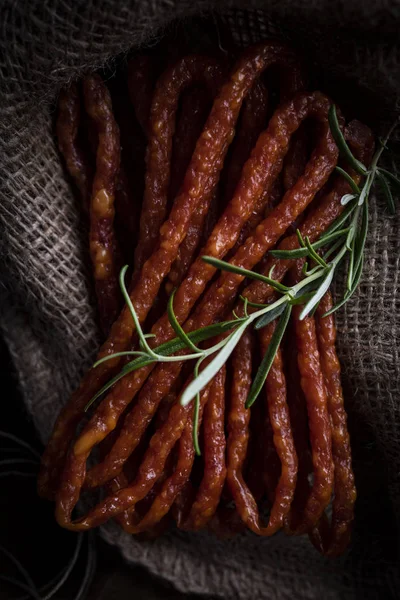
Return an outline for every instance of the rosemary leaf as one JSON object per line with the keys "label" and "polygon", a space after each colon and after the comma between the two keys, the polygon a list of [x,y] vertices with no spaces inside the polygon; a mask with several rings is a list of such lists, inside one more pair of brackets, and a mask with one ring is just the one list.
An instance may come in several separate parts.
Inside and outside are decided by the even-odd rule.
{"label": "rosemary leaf", "polygon": [[168,301],[167,310],[168,317],[171,325],[173,329],[178,337],[188,348],[194,352],[201,352],[199,348],[194,344],[185,332],[179,323],[174,312],[173,303],[176,289],[174,290],[170,296]]}
{"label": "rosemary leaf", "polygon": [[391,190],[390,186],[385,176],[380,172],[378,174],[378,180],[381,188],[385,196],[385,197],[390,215],[394,215],[396,210],[394,199]]}
{"label": "rosemary leaf", "polygon": [[319,264],[316,265],[312,268],[308,270],[307,266],[307,263],[305,263],[305,265],[302,270],[302,272],[306,278],[307,278],[315,273],[320,271],[322,267],[322,269],[326,268],[327,267],[323,267]]}
{"label": "rosemary leaf", "polygon": [[342,241],[343,240],[339,239],[331,246],[329,248],[325,253],[323,256],[324,260],[327,261],[327,259],[339,249],[342,245]]}
{"label": "rosemary leaf", "polygon": [[308,236],[305,239],[305,244],[309,251],[309,255],[316,263],[320,265],[324,268],[327,268],[327,265],[321,256],[318,255],[311,243]]}
{"label": "rosemary leaf", "polygon": [[310,290],[309,286],[314,282],[322,278],[326,270],[318,267],[318,270],[308,277],[306,279],[302,280],[291,288],[290,293],[290,298],[296,297],[302,293],[304,293],[304,290]]}
{"label": "rosemary leaf", "polygon": [[[201,455],[201,452],[199,444],[199,423],[200,401],[200,393],[197,393],[194,404],[193,425],[193,443],[196,455],[199,456]],[[199,375],[199,368],[202,361],[202,358],[196,362],[194,369],[194,376],[196,379]]]}
{"label": "rosemary leaf", "polygon": [[347,234],[349,232],[349,228],[347,228],[343,229],[337,230],[329,234],[326,233],[321,236],[313,245],[314,248],[317,249],[325,245],[338,238],[340,238]]}
{"label": "rosemary leaf", "polygon": [[245,296],[243,301],[244,303],[244,308],[243,308],[246,319],[248,316],[248,306],[249,302],[247,298]]}
{"label": "rosemary leaf", "polygon": [[316,311],[318,307],[318,304],[320,303],[316,303],[312,308],[310,311],[308,315],[309,317],[313,317],[314,316]]}
{"label": "rosemary leaf", "polygon": [[148,354],[152,355],[153,353],[152,349],[149,346],[142,330],[138,317],[127,290],[125,284],[125,275],[129,267],[127,264],[121,270],[119,278],[120,287],[124,298],[133,319],[139,339],[139,344]]}
{"label": "rosemary leaf", "polygon": [[349,263],[347,277],[347,285],[346,283],[347,290],[350,290],[352,286],[353,280],[354,267],[355,257],[355,238],[353,238],[350,246],[349,257]]}
{"label": "rosemary leaf", "polygon": [[361,191],[359,187],[351,176],[345,170],[338,166],[336,166],[335,170],[343,176],[349,184],[352,190],[355,195],[360,195]]}
{"label": "rosemary leaf", "polygon": [[230,334],[226,341],[226,343],[221,350],[199,374],[199,376],[194,379],[184,391],[179,402],[185,407],[212,379],[215,375],[226,362],[236,346],[248,325],[248,321],[246,320],[238,326],[236,330]]}
{"label": "rosemary leaf", "polygon": [[246,408],[250,408],[257,398],[265,382],[280,344],[288,323],[291,314],[292,306],[289,304],[285,304],[283,313],[280,317],[270,341],[270,343],[264,356],[261,363],[251,387],[246,403]]}
{"label": "rosemary leaf", "polygon": [[358,198],[358,196],[354,194],[345,194],[341,199],[341,204],[342,206],[346,206],[350,202],[356,198]]}
{"label": "rosemary leaf", "polygon": [[387,170],[382,168],[379,168],[379,170],[377,174],[383,174],[395,188],[399,193],[400,191],[400,179],[394,175],[394,174]]}
{"label": "rosemary leaf", "polygon": [[342,227],[347,221],[351,215],[357,208],[357,202],[355,201],[348,205],[342,213],[326,230],[324,236],[328,236]]}
{"label": "rosemary leaf", "polygon": [[362,212],[361,225],[359,231],[356,236],[354,246],[355,250],[354,265],[355,276],[353,277],[353,281],[350,290],[353,288],[354,283],[354,279],[359,270],[359,266],[363,258],[365,245],[368,232],[368,200],[366,200],[363,206]]}
{"label": "rosemary leaf", "polygon": [[247,303],[247,305],[252,307],[261,309],[266,308],[267,305],[265,304],[261,304],[249,301],[247,298],[241,295],[239,296],[242,301]]}
{"label": "rosemary leaf", "polygon": [[287,304],[288,303],[281,304],[267,312],[258,319],[255,323],[254,328],[257,330],[259,330],[266,326],[280,316],[284,311]]}
{"label": "rosemary leaf", "polygon": [[302,248],[306,248],[306,245],[300,230],[298,229],[296,229],[296,233],[298,240],[299,244]]}
{"label": "rosemary leaf", "polygon": [[[238,321],[236,320],[224,321],[207,326],[193,331],[187,334],[191,341],[195,343],[199,343],[207,340],[211,338],[227,332],[233,329],[237,324],[241,319]],[[158,353],[161,354],[166,353],[164,349],[167,345],[172,343],[173,339],[171,341],[164,344],[157,349]],[[175,338],[175,344],[177,341]]]}
{"label": "rosemary leaf", "polygon": [[366,167],[359,161],[354,157],[344,137],[339,124],[337,116],[336,109],[334,104],[332,104],[329,110],[328,115],[328,119],[331,131],[334,139],[339,149],[340,153],[349,165],[358,173],[362,175],[365,175],[367,171]]}
{"label": "rosemary leaf", "polygon": [[290,303],[292,306],[297,305],[302,305],[306,303],[314,294],[314,292],[307,292],[300,296],[293,298],[290,302]]}
{"label": "rosemary leaf", "polygon": [[304,277],[306,277],[308,272],[308,261],[304,261],[301,272]]}
{"label": "rosemary leaf", "polygon": [[369,195],[370,189],[372,185],[374,177],[374,171],[368,173],[365,183],[361,191],[361,193],[358,200],[358,206],[359,206],[363,205],[366,200],[367,200]]}
{"label": "rosemary leaf", "polygon": [[270,278],[257,273],[218,259],[212,257],[206,256],[202,256],[203,260],[207,263],[211,265],[224,271],[228,271],[239,275],[253,279],[259,280],[269,285],[278,291],[285,293],[290,289],[288,287]]}
{"label": "rosemary leaf", "polygon": [[[295,294],[292,298],[291,303],[292,303],[297,300],[304,295],[315,291],[319,286],[319,284],[318,280],[314,280],[302,286],[301,290]],[[317,268],[320,269],[320,267]]]}
{"label": "rosemary leaf", "polygon": [[200,393],[198,393],[194,400],[194,404],[193,427],[193,443],[196,455],[201,457],[201,453],[198,436],[199,430],[199,423],[200,401]]}
{"label": "rosemary leaf", "polygon": [[298,248],[290,250],[273,250],[269,251],[270,255],[276,258],[283,259],[295,259],[304,257],[308,256],[308,248]]}
{"label": "rosemary leaf", "polygon": [[312,297],[307,303],[301,312],[299,318],[302,321],[310,312],[320,301],[328,289],[332,281],[335,270],[333,266],[330,266],[326,275],[324,279],[319,287]]}
{"label": "rosemary leaf", "polygon": [[361,279],[363,267],[364,259],[361,255],[361,260],[357,270],[355,271],[355,275],[353,281],[353,286],[351,290],[346,292],[342,299],[329,310],[322,316],[324,317],[334,313],[346,303],[351,297],[357,289]]}
{"label": "rosemary leaf", "polygon": [[[283,259],[296,259],[304,257],[309,256],[309,251],[307,247],[305,248],[298,248],[290,250],[273,250],[269,251],[270,255],[276,258]],[[348,233],[348,228],[345,229],[337,230],[329,234],[324,234],[316,241],[312,243],[313,250],[316,250],[326,245],[332,241],[343,236]]]}
{"label": "rosemary leaf", "polygon": [[357,207],[352,217],[348,233],[346,237],[345,247],[349,252],[353,252],[353,241],[355,237],[357,230],[360,215],[361,211],[361,206],[357,203]]}

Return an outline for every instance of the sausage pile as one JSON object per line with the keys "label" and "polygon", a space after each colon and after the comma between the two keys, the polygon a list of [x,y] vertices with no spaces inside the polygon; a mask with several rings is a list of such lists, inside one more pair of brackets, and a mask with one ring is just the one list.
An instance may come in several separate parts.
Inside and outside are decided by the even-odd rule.
{"label": "sausage pile", "polygon": [[[232,264],[257,271],[295,284],[302,276],[303,261],[272,258],[267,252],[273,248],[292,249],[299,245],[295,227],[314,242],[342,212],[341,197],[350,191],[345,179],[333,173],[339,154],[327,120],[331,100],[320,92],[309,92],[296,55],[280,42],[266,42],[246,49],[236,61],[214,56],[187,55],[168,65],[155,80],[158,67],[150,56],[133,57],[122,84],[105,83],[98,74],[87,76],[80,85],[73,83],[60,93],[57,126],[58,145],[82,204],[82,218],[89,220],[90,250],[100,323],[105,336],[98,358],[139,347],[134,323],[117,284],[122,264],[130,265],[130,299],[153,348],[175,337],[166,309],[168,297],[175,287],[174,306],[177,319],[187,333],[244,312],[239,294],[253,303],[267,303],[277,292],[262,281],[248,282],[235,272],[219,272],[201,259],[203,255],[229,260]],[[178,398],[194,374],[191,362],[167,362],[148,365],[121,378],[88,414],[83,411],[88,401],[123,367],[125,358],[115,358],[90,369],[59,416],[42,460],[39,488],[41,495],[55,500],[57,522],[70,530],[84,530],[114,519],[130,534],[158,535],[172,524],[191,531],[207,528],[225,537],[247,529],[267,537],[282,529],[288,535],[308,534],[317,549],[328,556],[340,555],[349,543],[356,495],[338,360],[335,349],[336,330],[332,316],[323,317],[333,301],[328,291],[314,315],[300,320],[301,305],[294,307],[289,326],[258,401],[249,409],[244,408],[256,367],[269,345],[275,322],[256,332],[248,328],[230,359],[201,393],[199,411],[201,456],[196,456],[193,441],[193,405],[182,406]],[[340,124],[356,158],[368,164],[374,146],[371,132],[356,120],[346,126],[338,111]],[[82,493],[96,488],[103,490],[93,507],[83,516],[71,517]],[[358,176],[343,164],[355,181]]]}

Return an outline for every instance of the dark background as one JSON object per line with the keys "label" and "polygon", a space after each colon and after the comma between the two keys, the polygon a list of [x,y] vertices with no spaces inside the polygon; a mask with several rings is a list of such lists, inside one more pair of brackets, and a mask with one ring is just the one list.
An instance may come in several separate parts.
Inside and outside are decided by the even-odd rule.
{"label": "dark background", "polygon": [[[44,584],[68,563],[75,549],[76,535],[63,530],[55,523],[52,505],[37,497],[34,478],[7,477],[0,479],[0,545],[13,553],[27,570],[38,587]],[[86,598],[91,600],[130,599],[134,593],[135,600],[191,600],[199,597],[183,595],[159,580],[140,567],[127,566],[118,552],[94,534],[94,541],[97,552],[97,565],[94,577]],[[3,396],[2,400],[1,429],[30,442],[40,453],[42,448],[19,394],[13,373],[11,361],[4,343],[0,339],[0,383]],[[67,583],[54,595],[54,600],[72,600],[82,580],[87,554],[87,540],[84,540],[80,558]],[[0,581],[0,600],[20,598],[23,592],[15,587]],[[17,573],[8,559],[0,553],[0,575],[16,577]],[[2,448],[12,446],[0,439],[0,458],[11,458]]]}

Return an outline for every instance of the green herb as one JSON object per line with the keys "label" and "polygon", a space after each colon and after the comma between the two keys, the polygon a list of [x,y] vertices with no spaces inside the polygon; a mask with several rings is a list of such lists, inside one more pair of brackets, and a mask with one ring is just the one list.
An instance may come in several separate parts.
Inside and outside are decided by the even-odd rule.
{"label": "green herb", "polygon": [[[144,334],[137,314],[129,296],[125,283],[125,274],[129,266],[125,265],[121,271],[119,280],[121,289],[135,325],[138,334],[141,351],[130,351],[117,353],[104,357],[95,363],[95,367],[107,360],[111,360],[123,356],[133,355],[138,357],[124,366],[119,373],[103,386],[87,404],[83,410],[87,411],[94,401],[98,398],[124,376],[138,369],[156,362],[178,362],[196,359],[195,374],[196,381],[200,376],[198,372],[201,362],[206,358],[226,346],[226,340],[224,339],[207,349],[200,349],[194,344],[220,335],[234,328],[238,323],[242,323],[244,319],[234,319],[228,322],[223,322],[186,334],[179,323],[174,312],[173,306],[174,292],[170,298],[168,304],[168,314],[171,325],[178,337],[153,349],[148,344],[147,340],[150,336]],[[200,452],[197,436],[198,428],[199,396],[196,403],[195,418],[198,424],[194,428],[194,442],[196,451]],[[174,354],[187,348],[193,352],[190,354],[176,355]]]}
{"label": "green herb", "polygon": [[188,347],[193,352],[198,353],[202,351],[195,345],[187,334],[186,334],[176,318],[173,307],[173,302],[175,294],[175,289],[169,299],[167,309],[169,320],[173,329],[177,335],[179,339],[183,342],[184,346]]}
{"label": "green herb", "polygon": [[[369,169],[354,157],[344,138],[339,125],[335,108],[332,104],[328,117],[332,133],[341,155],[350,167],[363,177],[361,185],[356,184],[349,173],[340,167],[335,170],[348,182],[352,193],[344,195],[340,202],[346,207],[342,213],[320,238],[312,243],[308,237],[303,238],[301,231],[297,230],[299,247],[291,250],[272,250],[269,254],[280,259],[305,259],[303,270],[304,277],[297,285],[287,286],[273,278],[273,267],[268,277],[225,261],[209,256],[202,257],[205,262],[220,270],[231,272],[241,277],[260,281],[272,287],[280,297],[270,304],[256,304],[241,296],[244,317],[240,317],[233,313],[234,319],[205,327],[192,332],[185,332],[175,314],[173,305],[175,292],[170,296],[167,310],[170,323],[177,337],[152,349],[147,340],[154,335],[143,333],[139,320],[127,291],[124,280],[127,267],[122,268],[120,279],[121,289],[134,321],[139,338],[140,350],[116,353],[102,358],[93,366],[96,367],[104,361],[126,356],[134,356],[133,360],[124,365],[119,373],[100,389],[87,405],[85,411],[100,396],[127,374],[153,363],[195,360],[193,378],[181,395],[180,402],[184,407],[194,399],[193,437],[196,453],[200,453],[198,438],[200,399],[200,394],[230,357],[247,328],[251,326],[258,330],[278,319],[270,343],[261,363],[250,390],[246,405],[248,409],[257,398],[265,382],[287,326],[293,305],[303,305],[299,318],[303,319],[314,313],[320,301],[329,288],[340,264],[347,258],[346,289],[343,296],[327,314],[331,314],[349,300],[354,293],[361,279],[364,260],[364,250],[368,232],[368,198],[376,177],[384,191],[391,213],[395,209],[391,186],[400,192],[400,182],[394,175],[378,166],[378,162],[396,123],[374,156]],[[204,350],[198,345],[213,338],[219,338],[215,344]],[[248,307],[255,309],[253,313],[248,314]],[[201,365],[206,359],[206,366],[200,370]]]}
{"label": "green herb", "polygon": [[260,330],[269,324],[281,315],[285,310],[285,304],[282,304],[275,307],[275,308],[259,317],[257,321],[255,322],[254,327],[256,330]]}
{"label": "green herb", "polygon": [[378,176],[383,176],[388,179],[389,183],[393,185],[393,186],[397,191],[399,194],[400,190],[400,179],[395,176],[395,175],[383,168],[379,167]]}
{"label": "green herb", "polygon": [[363,175],[367,173],[367,168],[359,161],[354,157],[351,151],[346,142],[340,127],[337,116],[336,109],[334,104],[332,104],[329,110],[328,118],[330,126],[333,136],[341,154],[345,160],[347,164],[355,170],[359,174]]}
{"label": "green herb", "polygon": [[254,279],[259,280],[271,286],[276,290],[284,293],[288,291],[289,288],[279,282],[255,272],[239,267],[231,263],[226,262],[209,256],[203,256],[203,261],[213,266],[222,270],[232,272],[239,275],[243,277],[248,277]]}
{"label": "green herb", "polygon": [[[226,362],[239,342],[247,327],[255,323],[255,328],[259,329],[276,319],[279,315],[283,315],[284,321],[287,324],[286,316],[293,303],[297,303],[298,297],[309,284],[319,278],[322,275],[314,273],[297,284],[291,287],[285,286],[285,291],[281,297],[273,303],[266,305],[261,305],[262,308],[240,319],[235,329],[229,336],[225,338],[224,343],[218,353],[190,384],[184,391],[180,400],[182,405],[187,405],[203,388],[207,386],[215,375]],[[260,275],[251,271],[235,267],[235,273],[241,274],[252,279],[260,280]],[[224,261],[218,261],[220,269],[231,271],[231,264]],[[269,364],[262,364],[263,374],[267,377],[272,361]],[[211,265],[211,260],[214,261],[211,257],[204,257],[202,258]],[[278,332],[281,330],[277,327]]]}
{"label": "green herb", "polygon": [[[303,247],[290,250],[272,250],[268,253],[274,257],[284,259],[295,259],[305,257],[309,255],[309,249],[305,244]],[[342,229],[337,231],[334,231],[328,235],[325,235],[315,242],[312,246],[314,250],[316,250],[341,237],[348,232],[348,229]]]}
{"label": "green herb", "polygon": [[360,195],[361,191],[359,187],[351,176],[345,170],[338,166],[337,167],[336,165],[335,170],[345,178],[347,182],[350,186],[352,190],[355,195]]}
{"label": "green herb", "polygon": [[285,307],[272,336],[266,352],[253,382],[246,403],[246,408],[250,408],[257,398],[265,382],[279,347],[291,314],[292,306],[288,303]]}
{"label": "green herb", "polygon": [[385,196],[390,214],[393,215],[395,212],[395,204],[390,185],[390,179],[381,173],[379,173],[379,183],[382,190]]}

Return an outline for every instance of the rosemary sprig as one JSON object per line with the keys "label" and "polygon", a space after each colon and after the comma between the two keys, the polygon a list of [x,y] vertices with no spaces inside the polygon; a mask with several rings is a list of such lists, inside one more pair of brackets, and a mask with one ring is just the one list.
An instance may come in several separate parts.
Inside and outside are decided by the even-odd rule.
{"label": "rosemary sprig", "polygon": [[336,105],[332,104],[329,110],[329,114],[328,116],[330,128],[336,143],[338,147],[340,152],[348,165],[354,169],[358,174],[365,175],[368,170],[359,160],[354,157],[350,149],[345,140],[344,136],[340,127],[335,106]]}
{"label": "rosemary sprig", "polygon": [[263,387],[283,337],[291,314],[292,307],[291,303],[287,303],[280,317],[260,366],[251,387],[246,403],[246,408],[250,408],[257,398]]}
{"label": "rosemary sprig", "polygon": [[[315,271],[325,270],[325,272],[320,285],[313,297],[309,299],[301,314],[302,319],[317,307],[320,300],[328,288],[341,262],[348,256],[348,265],[346,279],[346,289],[344,295],[327,314],[331,314],[343,305],[354,293],[361,279],[363,264],[363,255],[368,232],[368,201],[372,186],[377,179],[384,191],[390,212],[393,213],[395,208],[394,201],[390,186],[400,190],[400,181],[393,175],[387,171],[378,167],[378,163],[387,142],[398,122],[393,125],[384,141],[380,145],[373,158],[369,169],[354,157],[344,138],[339,126],[335,107],[332,105],[329,112],[329,122],[333,136],[339,148],[340,153],[346,161],[355,171],[363,176],[362,185],[358,186],[344,169],[336,166],[336,171],[345,178],[352,188],[352,193],[344,195],[340,203],[346,207],[342,214],[326,231],[317,241],[311,244],[298,233],[300,248],[293,250],[275,250],[270,253],[277,258],[292,259],[304,257],[316,263]],[[333,258],[324,265],[316,251],[321,248],[326,248],[326,253],[321,259],[326,262],[328,256]],[[305,267],[305,273],[312,272]]]}
{"label": "rosemary sprig", "polygon": [[[171,324],[178,337],[155,348],[151,348],[147,342],[148,336],[144,334],[134,307],[130,300],[127,304],[137,328],[141,351],[129,351],[112,354],[101,359],[95,363],[94,368],[105,361],[114,359],[118,357],[132,355],[137,357],[122,367],[121,371],[108,382],[96,393],[85,407],[85,411],[102,395],[124,376],[138,369],[156,362],[177,362],[195,360],[194,379],[183,392],[180,400],[182,405],[187,405],[191,400],[196,399],[194,411],[194,424],[193,433],[196,452],[200,452],[198,437],[199,394],[208,384],[228,359],[247,327],[253,322],[263,317],[265,321],[256,323],[257,328],[264,326],[283,312],[288,303],[298,303],[302,291],[321,276],[317,273],[308,277],[295,286],[289,287],[280,284],[274,287],[283,293],[282,297],[272,304],[263,306],[257,311],[249,315],[247,311],[247,300],[244,298],[245,316],[205,327],[189,333],[184,332],[175,315],[173,305],[174,293],[170,297],[168,305],[168,313]],[[251,271],[235,267],[235,272],[245,277],[265,280],[269,283],[270,279]],[[201,349],[196,345],[203,341],[227,334],[228,335],[209,348]],[[231,264],[211,257],[203,257],[205,261],[219,268],[227,267],[231,270]],[[125,276],[127,265],[121,270],[120,279],[120,286],[125,299],[129,298],[125,284]],[[200,371],[200,366],[203,361],[215,355],[204,369]],[[190,350],[187,354],[175,354],[185,349]]]}
{"label": "rosemary sprig", "polygon": [[[263,361],[257,374],[255,381],[265,380],[272,364],[275,354],[284,333],[290,314],[291,306],[305,300],[303,294],[323,276],[323,271],[318,271],[311,274],[295,285],[290,287],[284,286],[281,297],[273,303],[263,306],[256,311],[242,318],[234,331],[225,339],[225,343],[219,352],[189,385],[184,391],[180,399],[181,405],[187,405],[212,379],[228,359],[240,340],[245,330],[254,323],[255,328],[260,329],[281,315],[279,323],[271,340],[272,349],[266,353],[271,357],[267,360]],[[204,261],[222,270],[232,271],[232,265],[216,258],[205,256]],[[260,274],[236,266],[234,272],[248,278],[260,280]],[[252,404],[256,398],[257,385],[252,387],[247,405]]]}
{"label": "rosemary sprig", "polygon": [[[349,166],[362,177],[361,185],[357,185],[348,172],[340,167],[336,167],[337,174],[345,178],[351,188],[352,193],[344,195],[340,202],[346,207],[342,213],[320,238],[313,243],[298,232],[299,247],[291,250],[272,250],[269,254],[280,259],[306,259],[303,271],[304,277],[297,285],[287,286],[273,279],[273,268],[268,277],[213,257],[204,256],[203,260],[218,269],[235,273],[243,278],[256,279],[269,285],[281,296],[271,304],[256,304],[241,296],[244,316],[212,325],[190,332],[185,332],[175,314],[173,305],[175,293],[170,296],[167,310],[170,323],[177,337],[152,349],[148,341],[152,336],[143,332],[137,315],[128,295],[124,280],[127,266],[122,269],[120,277],[121,289],[134,321],[139,338],[140,350],[123,352],[104,357],[95,363],[94,368],[105,361],[125,356],[134,356],[133,360],[124,365],[119,373],[100,389],[87,405],[85,410],[120,379],[129,373],[156,362],[195,361],[192,380],[182,393],[180,400],[183,407],[195,399],[193,436],[196,453],[200,453],[198,438],[200,394],[230,357],[248,326],[260,329],[272,322],[277,321],[269,346],[262,360],[250,390],[246,404],[248,408],[254,403],[265,382],[287,326],[293,305],[303,305],[300,315],[301,320],[313,314],[322,298],[330,286],[340,264],[347,258],[346,288],[343,296],[327,314],[332,313],[346,303],[354,293],[361,279],[364,261],[364,250],[368,232],[368,200],[372,186],[377,178],[386,196],[390,212],[395,208],[391,187],[400,193],[400,181],[388,171],[378,166],[378,162],[396,123],[378,149],[369,169],[354,157],[343,136],[338,121],[335,106],[331,105],[328,117],[332,133],[341,155]],[[198,345],[215,337],[221,338],[217,343],[204,349]],[[207,358],[206,366],[200,370],[201,365]],[[248,307],[256,310],[249,314]]]}

